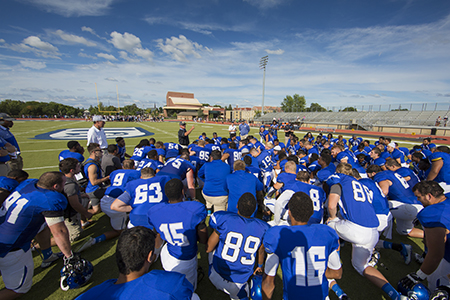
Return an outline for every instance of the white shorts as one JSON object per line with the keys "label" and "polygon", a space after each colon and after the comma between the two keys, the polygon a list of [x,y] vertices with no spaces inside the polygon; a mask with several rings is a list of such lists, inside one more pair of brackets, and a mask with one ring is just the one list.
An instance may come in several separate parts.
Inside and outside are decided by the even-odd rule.
{"label": "white shorts", "polygon": [[450,263],[444,259],[442,259],[436,270],[431,274],[427,277],[428,285],[428,289],[429,287],[430,291],[434,291],[438,286],[445,285],[449,285],[450,283],[448,276],[449,273],[450,275]]}
{"label": "white shorts", "polygon": [[275,178],[275,173],[272,169],[272,171],[266,172],[263,173],[263,183],[265,187],[268,187],[270,184],[273,178]]}
{"label": "white shorts", "polygon": [[265,197],[263,202],[266,207],[273,213],[275,212],[275,204],[277,200],[276,198],[271,198]]}
{"label": "white shorts", "polygon": [[26,293],[31,289],[32,285],[32,280],[34,272],[34,265],[31,248],[26,253],[21,249],[14,251],[10,252],[4,257],[0,259],[0,269],[5,286],[7,289],[12,290],[17,293]]}
{"label": "white shorts", "polygon": [[377,229],[378,230],[380,236],[382,234],[385,238],[390,239],[392,239],[393,215],[389,212],[389,215],[379,214],[376,215],[379,221],[379,225]]}
{"label": "white shorts", "polygon": [[408,235],[410,231],[414,228],[414,221],[417,215],[424,207],[420,204],[409,204],[394,200],[388,200],[390,211],[395,219],[396,219],[397,231],[400,235]]}
{"label": "white shorts", "polygon": [[101,209],[110,219],[111,226],[112,226],[114,230],[122,230],[126,228],[127,220],[127,213],[123,212],[119,212],[111,209],[111,204],[114,202],[115,198],[106,195],[104,196],[103,196],[100,203]]}
{"label": "white shorts", "polygon": [[356,271],[362,275],[372,255],[374,248],[378,241],[378,233],[377,228],[373,228],[363,227],[347,220],[336,218],[327,223],[329,226],[336,230],[338,236],[348,242],[352,243],[352,264]]}
{"label": "white shorts", "polygon": [[162,248],[160,255],[162,265],[164,270],[177,272],[185,275],[187,280],[194,286],[194,292],[197,286],[197,273],[198,261],[197,256],[189,260],[181,260],[174,257],[170,254],[167,248],[167,242]]}
{"label": "white shorts", "polygon": [[249,287],[247,282],[243,283],[239,283],[231,282],[225,279],[216,271],[212,265],[212,261],[215,251],[214,251],[210,253],[209,252],[208,256],[210,267],[210,271],[209,278],[212,284],[219,290],[224,292],[230,296],[230,299],[248,299],[249,295]]}

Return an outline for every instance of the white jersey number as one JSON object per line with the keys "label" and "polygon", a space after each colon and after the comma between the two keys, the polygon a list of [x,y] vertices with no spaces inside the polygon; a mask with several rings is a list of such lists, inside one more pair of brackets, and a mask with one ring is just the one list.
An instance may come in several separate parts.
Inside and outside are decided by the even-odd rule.
{"label": "white jersey number", "polygon": [[21,194],[17,192],[15,192],[7,198],[4,203],[2,207],[0,212],[0,216],[4,216],[12,205],[15,204],[15,206],[12,210],[7,220],[7,222],[11,224],[15,224],[19,215],[23,208],[23,207],[30,201],[24,198],[20,198]]}
{"label": "white jersey number", "polygon": [[[148,185],[144,184],[140,185],[136,188],[135,204],[141,204],[147,201],[151,203],[159,203],[163,199],[163,195],[160,183],[159,182],[155,182]],[[153,192],[153,195],[148,195],[148,191]]]}
{"label": "white jersey number", "polygon": [[316,286],[321,285],[326,268],[325,246],[312,246],[305,254],[305,247],[301,246],[298,246],[291,252],[295,262],[296,286]]}
{"label": "white jersey number", "polygon": [[177,230],[183,230],[183,225],[182,221],[177,223],[164,223],[160,225],[159,230],[163,233],[166,240],[169,244],[176,246],[188,246],[190,245],[189,241],[185,235],[181,233],[177,232]]}
{"label": "white jersey number", "polygon": [[[243,241],[244,237],[241,233],[233,232],[230,231],[227,235],[225,241],[221,254],[222,258],[232,263],[236,262],[238,258]],[[260,243],[260,239],[256,237],[252,236],[248,236],[245,241],[244,246],[244,252],[250,256],[250,259],[246,256],[241,256],[240,262],[244,265],[253,265],[255,260],[255,254],[259,247]]]}

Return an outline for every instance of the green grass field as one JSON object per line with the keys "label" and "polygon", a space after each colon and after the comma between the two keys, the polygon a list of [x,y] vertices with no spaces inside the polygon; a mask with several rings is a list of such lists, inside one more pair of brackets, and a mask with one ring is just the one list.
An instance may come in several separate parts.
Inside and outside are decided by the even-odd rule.
{"label": "green grass field", "polygon": [[[59,287],[59,272],[63,265],[62,259],[45,270],[40,268],[41,259],[38,254],[34,253],[35,268],[32,289],[20,299],[72,299],[92,287],[108,279],[117,277],[118,273],[115,262],[115,247],[117,239],[113,239],[93,246],[82,253],[83,257],[91,261],[94,266],[94,273],[90,282],[80,289],[63,292]],[[82,121],[16,121],[12,130],[19,142],[24,160],[24,169],[30,174],[30,178],[37,178],[44,172],[57,170],[59,152],[66,149],[67,140],[35,140],[34,136],[59,129],[76,128],[89,128],[93,123]],[[351,245],[347,242],[341,250],[341,258],[343,262],[343,278],[337,282],[353,300],[362,299],[386,299],[382,292],[367,280],[355,272],[351,265]],[[394,251],[381,250],[381,261],[387,268],[377,267],[396,288],[397,281],[410,272],[418,270],[419,265],[413,261],[408,267],[404,264],[400,254]],[[164,142],[177,141],[178,122],[150,123],[114,123],[106,123],[106,127],[140,127],[155,134],[151,137]],[[201,299],[230,299],[224,293],[217,291],[207,278],[208,265],[204,245],[199,245],[199,265],[203,268],[205,276],[198,285],[197,292]],[[89,236],[96,236],[110,229],[109,218],[102,213],[94,217],[95,223],[83,232],[81,238],[73,244],[73,249],[77,249]],[[227,125],[201,124],[197,123],[194,131],[191,135],[191,142],[203,132],[206,132],[208,136],[212,136],[212,132],[217,132],[219,136],[228,136]],[[421,240],[408,238],[398,235],[394,231],[394,240],[411,244],[415,252],[420,252],[423,247]],[[282,290],[281,271],[279,270],[276,283],[276,288],[273,299],[282,299]],[[135,146],[141,138],[126,139],[128,153],[131,154]],[[405,142],[399,142],[403,146],[411,148],[413,144]],[[151,268],[162,269],[159,260]],[[337,299],[332,291],[329,299]],[[256,134],[258,129],[252,128],[251,134]],[[86,140],[79,140],[82,146],[86,145]],[[0,288],[4,288],[3,282],[0,278]],[[189,130],[191,124],[186,126]],[[297,135],[303,136],[304,132]],[[110,143],[115,143],[112,139]]]}

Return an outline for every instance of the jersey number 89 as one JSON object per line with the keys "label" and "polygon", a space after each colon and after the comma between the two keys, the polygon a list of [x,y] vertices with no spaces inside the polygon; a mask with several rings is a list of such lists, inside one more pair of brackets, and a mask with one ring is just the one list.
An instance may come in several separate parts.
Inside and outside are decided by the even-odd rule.
{"label": "jersey number 89", "polygon": [[[232,263],[237,261],[244,238],[242,234],[240,233],[230,231],[227,235],[225,241],[221,254],[222,258]],[[243,251],[251,257],[243,256],[240,258],[240,262],[244,265],[253,265],[255,260],[255,254],[259,247],[260,243],[260,239],[256,237],[252,236],[248,236],[245,240],[244,247]]]}

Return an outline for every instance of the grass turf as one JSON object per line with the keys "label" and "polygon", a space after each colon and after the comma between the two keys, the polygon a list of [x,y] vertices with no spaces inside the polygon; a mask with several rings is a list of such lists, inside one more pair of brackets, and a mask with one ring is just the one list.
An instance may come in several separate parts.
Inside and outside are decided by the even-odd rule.
{"label": "grass turf", "polygon": [[[46,269],[41,269],[40,264],[42,260],[38,253],[33,253],[35,265],[32,289],[20,299],[72,299],[92,287],[108,279],[116,278],[118,274],[114,256],[117,239],[112,239],[93,246],[82,253],[82,257],[91,261],[94,266],[94,274],[89,283],[85,286],[79,289],[63,292],[59,287],[60,271],[63,265],[61,260]],[[92,122],[78,121],[16,121],[12,130],[20,145],[24,162],[24,169],[30,174],[30,178],[38,178],[44,172],[57,170],[59,152],[66,149],[67,140],[33,140],[34,136],[59,129],[76,128],[88,128],[92,126]],[[343,278],[337,282],[352,299],[387,299],[382,291],[355,272],[351,264],[351,245],[347,243],[341,249],[341,259],[343,263]],[[408,267],[404,264],[401,255],[395,251],[382,249],[380,261],[388,268],[378,267],[385,277],[396,287],[397,281],[408,273],[418,269],[419,265],[413,261]],[[153,123],[149,122],[137,123],[111,122],[106,123],[106,127],[140,127],[154,133],[151,137],[164,142],[177,141],[178,122]],[[201,299],[229,299],[228,295],[216,290],[207,277],[208,267],[205,246],[199,244],[199,264],[205,273],[205,277],[198,285],[197,292]],[[73,249],[77,249],[90,236],[97,236],[106,231],[110,230],[109,218],[102,213],[93,217],[95,223],[84,231],[80,239],[73,244]],[[195,123],[195,129],[191,135],[191,141],[198,137],[203,131],[210,137],[214,131],[220,136],[228,136],[228,125]],[[423,248],[421,240],[400,236],[394,232],[395,241],[412,244],[414,252],[421,252]],[[276,280],[276,287],[273,299],[282,299],[282,281],[280,268]],[[126,138],[128,153],[131,154],[135,146],[142,138]],[[151,268],[162,269],[159,260]],[[399,142],[401,146],[411,148],[412,144]],[[257,135],[258,128],[252,128],[251,134]],[[330,299],[337,299],[334,293],[330,290]],[[86,140],[79,140],[82,146],[86,145]],[[0,278],[0,288],[4,287],[3,280]],[[302,136],[307,132],[298,132],[297,136]],[[188,130],[192,124],[187,124]],[[343,136],[347,139],[351,136]],[[112,139],[109,143],[115,143]],[[53,251],[59,251],[56,247]]]}

